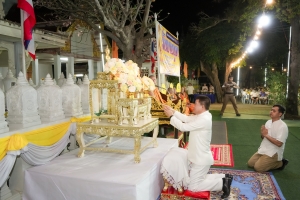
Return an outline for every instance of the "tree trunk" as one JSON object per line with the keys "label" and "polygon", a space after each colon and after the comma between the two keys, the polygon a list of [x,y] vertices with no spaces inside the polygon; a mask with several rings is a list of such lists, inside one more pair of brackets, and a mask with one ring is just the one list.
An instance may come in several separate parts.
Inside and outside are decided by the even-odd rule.
{"label": "tree trunk", "polygon": [[226,69],[224,76],[224,82],[228,81],[228,78],[230,74],[232,71],[232,69],[230,65],[232,64],[230,63],[232,62],[228,61],[226,63],[226,67],[225,65]]}
{"label": "tree trunk", "polygon": [[218,69],[216,63],[213,63],[211,67],[208,67],[210,66],[204,64],[204,63],[200,61],[201,72],[202,70],[207,76],[211,82],[215,89],[215,93],[217,98],[217,102],[219,103],[222,102],[222,97],[223,95],[222,90],[218,76]]}
{"label": "tree trunk", "polygon": [[298,95],[299,81],[300,53],[300,17],[299,15],[291,19],[292,33],[291,54],[290,75],[289,86],[287,102],[286,106],[286,110],[287,114],[296,115],[298,115]]}

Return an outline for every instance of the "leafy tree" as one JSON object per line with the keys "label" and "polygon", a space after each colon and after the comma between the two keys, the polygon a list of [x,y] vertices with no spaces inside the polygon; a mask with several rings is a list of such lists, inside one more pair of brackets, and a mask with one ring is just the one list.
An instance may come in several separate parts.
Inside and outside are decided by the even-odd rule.
{"label": "leafy tree", "polygon": [[[95,32],[104,34],[114,40],[122,51],[125,59],[130,59],[138,63],[140,67],[142,62],[149,56],[149,50],[150,38],[155,36],[149,30],[155,27],[154,18],[150,9],[153,0],[74,0],[61,0],[57,1],[41,0],[35,1],[35,5],[47,8],[53,11],[53,15],[56,19],[63,20],[79,20],[83,21],[91,27]],[[104,29],[99,27],[100,24],[104,24]]]}
{"label": "leafy tree", "polygon": [[278,104],[285,105],[286,103],[286,88],[287,84],[286,79],[286,75],[276,71],[274,72],[269,73],[267,81],[270,93],[269,98],[272,99],[274,104]]}
{"label": "leafy tree", "polygon": [[200,67],[201,71],[202,71],[206,74],[210,81],[214,85],[218,103],[222,101],[222,91],[220,82],[218,77],[220,68],[226,68],[225,77],[225,81],[226,80],[232,69],[230,66],[235,57],[240,55],[241,42],[243,39],[240,35],[240,30],[237,23],[233,22],[229,23],[226,21],[224,21],[219,23],[219,24],[199,33],[195,33],[195,31],[189,33],[183,41],[180,50],[182,59],[187,61],[188,65],[192,68],[196,68]]}
{"label": "leafy tree", "polygon": [[292,34],[291,53],[290,74],[291,74],[289,82],[289,86],[287,102],[286,106],[288,114],[294,115],[298,115],[298,108],[297,110],[298,102],[298,96],[300,69],[299,71],[300,65],[300,9],[300,4],[298,0],[278,0],[275,4],[276,9],[278,18],[283,21],[287,22],[291,25],[292,29]]}
{"label": "leafy tree", "polygon": [[[256,15],[263,7],[261,1],[250,0],[246,1],[230,0],[228,1],[214,1],[219,2],[226,6],[223,16],[218,16],[210,17],[203,13],[200,14],[201,17],[198,24],[191,26],[191,33],[185,38],[181,47],[181,56],[183,60],[186,60],[190,67],[195,68],[199,67],[208,77],[214,86],[216,93],[218,102],[222,102],[222,91],[220,82],[218,76],[219,69],[225,69],[224,80],[227,80],[232,70],[231,65],[236,59],[240,57],[243,49],[243,45],[249,35],[253,35],[252,30],[252,24]],[[245,62],[243,61],[239,66],[244,66]]]}

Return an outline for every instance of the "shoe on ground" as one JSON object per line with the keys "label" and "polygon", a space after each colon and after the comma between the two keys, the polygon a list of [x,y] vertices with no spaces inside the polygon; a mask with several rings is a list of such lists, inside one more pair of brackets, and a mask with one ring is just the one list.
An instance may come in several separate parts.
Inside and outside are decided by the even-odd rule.
{"label": "shoe on ground", "polygon": [[230,187],[233,179],[233,175],[229,174],[225,174],[225,178],[229,178],[230,179],[229,181],[229,185]]}
{"label": "shoe on ground", "polygon": [[241,114],[236,114],[236,116],[241,116]]}
{"label": "shoe on ground", "polygon": [[221,114],[220,112],[219,116],[223,116],[222,112]]}
{"label": "shoe on ground", "polygon": [[223,193],[221,196],[222,199],[227,198],[230,194],[230,181],[233,179],[229,178],[225,177],[226,178],[222,178],[223,185],[222,189]]}
{"label": "shoe on ground", "polygon": [[288,160],[283,158],[282,161],[283,164],[282,167],[278,168],[278,170],[283,170],[289,162]]}

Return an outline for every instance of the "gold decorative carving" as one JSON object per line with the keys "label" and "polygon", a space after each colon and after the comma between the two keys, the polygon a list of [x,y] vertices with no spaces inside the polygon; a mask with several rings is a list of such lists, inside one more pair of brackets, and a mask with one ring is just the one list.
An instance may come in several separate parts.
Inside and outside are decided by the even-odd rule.
{"label": "gold decorative carving", "polygon": [[105,59],[106,57],[106,61],[110,60],[110,48],[109,50],[108,46],[107,45],[105,51],[106,55]]}
{"label": "gold decorative carving", "polygon": [[93,34],[93,31],[90,31],[92,28],[88,24],[81,20],[75,20],[67,30],[66,32],[70,33],[69,34],[68,40],[65,42],[65,46],[60,48],[62,52],[71,53],[71,38],[73,35],[73,33],[77,28],[79,26],[88,30],[88,32],[90,32],[91,38],[91,42],[93,45],[93,57],[98,58],[102,57],[101,56],[101,53],[97,43]]}
{"label": "gold decorative carving", "polygon": [[106,80],[111,80],[111,75],[104,72],[97,72],[97,79]]}
{"label": "gold decorative carving", "polygon": [[99,47],[99,46],[96,41],[94,35],[91,34],[91,41],[93,45],[93,57],[98,58],[100,58],[101,57],[101,53]]}
{"label": "gold decorative carving", "polygon": [[[141,160],[140,155],[146,148],[152,144],[157,147],[158,122],[158,119],[150,118],[152,119],[145,120],[137,125],[133,126],[120,126],[113,123],[104,122],[102,121],[96,124],[91,124],[88,122],[81,123],[77,123],[76,138],[78,142],[80,150],[79,149],[78,157],[84,157],[84,150],[100,151],[109,152],[130,154],[134,154],[134,159],[135,163],[139,163]],[[105,139],[109,142],[111,137],[127,137],[134,138],[134,146],[133,150],[126,150],[109,148],[105,148],[89,147],[91,144],[95,143],[94,141],[89,143],[90,144],[85,144],[83,137],[83,133],[88,133],[108,137]],[[149,132],[154,129],[153,138],[149,143],[142,147],[141,146],[141,139],[143,134]]]}
{"label": "gold decorative carving", "polygon": [[89,99],[90,109],[92,116],[92,120],[95,118],[99,118],[93,114],[95,113],[93,106],[93,89],[97,89],[101,91],[103,89],[107,89],[107,101],[109,102],[107,105],[107,114],[111,116],[112,117],[111,120],[115,120],[113,121],[117,122],[116,107],[116,103],[118,100],[118,82],[115,80],[102,80],[96,79],[98,80],[91,80],[89,86]]}
{"label": "gold decorative carving", "polygon": [[[154,117],[159,118],[159,124],[170,124],[169,120],[165,120],[169,118],[164,114],[164,112],[162,107],[162,103],[160,102],[156,99],[152,97],[151,114]],[[173,108],[175,110],[183,113],[185,111],[186,107],[186,100],[180,101],[182,100],[178,100],[177,104],[170,100],[169,96],[167,97],[168,101],[165,103],[164,104],[169,106]]]}
{"label": "gold decorative carving", "polygon": [[128,124],[131,126],[138,123],[141,117],[145,119],[147,119],[151,117],[150,113],[151,99],[149,98],[140,99],[134,98],[122,98],[118,100],[116,104],[117,108],[117,112],[118,124],[122,125],[124,120],[128,119],[129,120]]}

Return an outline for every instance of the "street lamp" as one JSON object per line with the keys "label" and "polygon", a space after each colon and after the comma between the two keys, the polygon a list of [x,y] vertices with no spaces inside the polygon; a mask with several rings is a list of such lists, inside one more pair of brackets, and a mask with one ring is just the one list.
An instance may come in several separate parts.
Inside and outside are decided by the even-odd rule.
{"label": "street lamp", "polygon": [[258,27],[260,28],[268,26],[270,23],[270,17],[264,14],[259,18],[258,23]]}
{"label": "street lamp", "polygon": [[267,75],[267,68],[265,68],[265,72],[264,83],[264,87],[266,87]]}
{"label": "street lamp", "polygon": [[267,0],[266,3],[267,4],[272,4],[273,2],[273,0]]}

